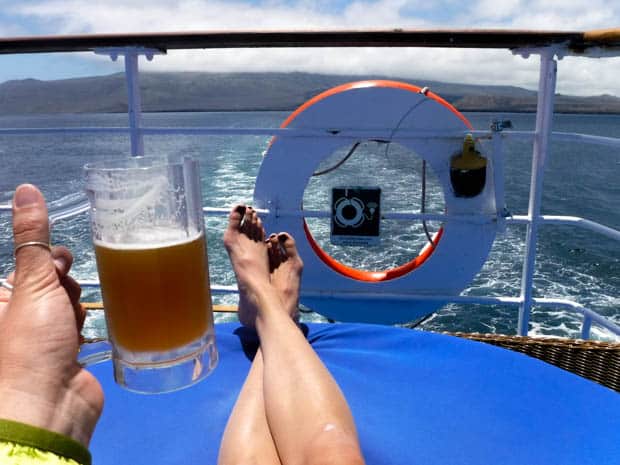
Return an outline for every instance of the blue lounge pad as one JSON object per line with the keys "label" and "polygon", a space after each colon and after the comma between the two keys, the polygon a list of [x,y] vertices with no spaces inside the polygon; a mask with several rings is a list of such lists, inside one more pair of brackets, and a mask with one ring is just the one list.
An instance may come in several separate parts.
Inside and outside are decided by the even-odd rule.
{"label": "blue lounge pad", "polygon": [[[603,464],[620,463],[620,395],[616,392],[530,357],[492,346],[449,336],[391,327],[361,324],[307,324],[308,339],[344,392],[355,419],[363,452],[368,465],[391,464],[561,464]],[[152,396],[135,394],[118,387],[113,381],[111,364],[107,362],[89,368],[102,383],[106,397],[104,412],[93,437],[91,448],[95,465],[216,464],[219,446],[226,423],[248,371],[258,342],[255,334],[236,324],[220,324],[215,327],[220,363],[211,376],[197,385],[175,393]]]}

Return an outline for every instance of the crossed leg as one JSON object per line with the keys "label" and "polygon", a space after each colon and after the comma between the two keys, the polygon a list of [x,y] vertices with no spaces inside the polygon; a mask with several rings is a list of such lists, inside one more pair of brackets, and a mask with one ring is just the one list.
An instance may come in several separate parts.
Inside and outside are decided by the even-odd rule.
{"label": "crossed leg", "polygon": [[231,415],[223,437],[219,459],[220,465],[250,464],[254,463],[291,465],[300,464],[363,464],[354,422],[346,401],[337,384],[300,331],[295,321],[302,265],[292,238],[286,234],[271,237],[265,242],[261,223],[252,210],[237,207],[231,214],[224,241],[237,277],[240,293],[240,319],[247,325],[255,325],[261,345]]}
{"label": "crossed leg", "polygon": [[[263,390],[263,364],[262,353],[259,347],[229,419],[222,440],[218,460],[218,465],[277,465],[281,464],[266,418]],[[229,253],[253,255],[257,250],[265,259],[265,263],[269,263],[270,282],[288,296],[287,307],[292,315],[296,314],[298,297],[299,279],[303,265],[301,260],[290,260],[287,265],[280,268],[277,259],[281,258],[279,246],[274,248],[273,235],[269,237],[266,256],[264,244],[264,231],[260,220],[250,208],[236,207],[229,217],[229,225],[224,238]],[[254,328],[258,309],[252,302],[248,301],[248,296],[240,283],[239,309],[238,316],[241,323],[250,328]],[[285,280],[284,269],[291,270],[291,278]],[[246,236],[255,242],[251,243],[240,235]],[[264,272],[264,267],[260,267],[258,272]],[[289,290],[284,288],[290,284]]]}

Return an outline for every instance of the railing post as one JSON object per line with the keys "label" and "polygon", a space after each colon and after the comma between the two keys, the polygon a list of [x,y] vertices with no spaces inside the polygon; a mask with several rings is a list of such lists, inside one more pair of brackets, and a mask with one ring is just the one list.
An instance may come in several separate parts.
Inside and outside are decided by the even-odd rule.
{"label": "railing post", "polygon": [[505,202],[504,168],[504,156],[501,129],[497,130],[493,130],[492,139],[493,169],[495,197],[495,206],[497,213],[497,217],[498,231],[504,233],[506,228],[506,217],[508,213]]}
{"label": "railing post", "polygon": [[112,61],[116,61],[121,54],[124,59],[126,84],[127,86],[127,97],[129,128],[132,156],[140,156],[144,155],[144,151],[143,136],[141,124],[141,95],[139,83],[139,72],[138,61],[140,55],[144,55],[148,61],[151,61],[156,54],[161,54],[166,53],[160,50],[141,47],[122,47],[118,48],[105,48],[95,49],[95,53],[99,55],[108,55]]}
{"label": "railing post", "polygon": [[139,53],[133,49],[129,49],[124,55],[125,73],[127,88],[128,113],[131,144],[131,156],[144,156],[144,150],[143,137],[141,133],[141,96],[139,84],[139,72],[138,63]]}
{"label": "railing post", "polygon": [[590,339],[590,335],[592,323],[592,318],[586,314],[584,314],[583,319],[581,331],[581,339]]}
{"label": "railing post", "polygon": [[532,306],[533,288],[533,278],[534,274],[539,222],[541,207],[544,172],[551,134],[557,70],[557,63],[555,59],[555,53],[553,49],[544,49],[541,54],[535,135],[534,136],[532,166],[528,214],[528,222],[525,246],[526,250],[523,267],[520,296],[522,301],[519,311],[518,326],[518,334],[524,336],[528,334],[529,328],[529,319]]}

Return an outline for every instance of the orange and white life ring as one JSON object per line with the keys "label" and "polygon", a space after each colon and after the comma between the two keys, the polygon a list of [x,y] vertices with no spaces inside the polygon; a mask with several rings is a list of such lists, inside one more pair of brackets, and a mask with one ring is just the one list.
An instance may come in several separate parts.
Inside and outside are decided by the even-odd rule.
{"label": "orange and white life ring", "polygon": [[[305,265],[302,287],[302,302],[318,312],[336,320],[393,323],[413,320],[434,310],[443,303],[419,297],[430,294],[453,295],[460,293],[471,281],[486,259],[496,233],[496,223],[490,220],[496,212],[493,183],[489,182],[478,197],[466,199],[456,197],[449,186],[450,158],[460,149],[462,138],[410,138],[405,132],[464,132],[471,129],[471,123],[451,105],[433,92],[421,92],[421,88],[402,82],[376,80],[356,82],[335,87],[305,102],[284,121],[281,127],[317,131],[325,135],[317,138],[279,136],[273,138],[263,160],[256,182],[254,200],[256,206],[269,209],[272,213],[264,220],[268,231],[288,231],[295,237]],[[376,138],[398,142],[426,160],[436,174],[443,189],[447,213],[460,220],[447,220],[430,243],[412,260],[396,268],[380,271],[363,271],[340,263],[324,251],[315,241],[304,219],[289,213],[302,209],[304,190],[310,178],[320,163],[342,145],[342,138],[329,136],[351,129],[377,131]],[[379,296],[382,300],[382,308],[361,315],[355,302]],[[473,221],[462,221],[470,215]],[[282,216],[277,212],[290,212]],[[487,169],[493,171],[491,162]]]}

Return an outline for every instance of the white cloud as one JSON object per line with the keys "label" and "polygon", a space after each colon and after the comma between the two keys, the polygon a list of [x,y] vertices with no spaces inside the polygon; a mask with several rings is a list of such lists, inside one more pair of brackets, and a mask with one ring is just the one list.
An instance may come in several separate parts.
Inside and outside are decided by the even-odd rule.
{"label": "white cloud", "polygon": [[[271,0],[255,3],[241,0],[231,1],[184,0],[173,3],[167,0],[140,1],[136,0],[87,2],[75,0],[31,0],[6,8],[9,13],[37,23],[44,33],[98,33],[203,30],[219,30],[411,28],[503,28],[576,30],[609,27],[620,23],[620,5],[610,5],[607,0],[547,0],[543,2],[532,0],[477,0],[466,2],[443,0],[432,2],[417,0],[353,0],[340,8],[333,8],[328,1],[303,0],[290,2]],[[367,73],[458,82],[493,84],[509,84],[534,88],[538,78],[538,59],[524,60],[505,51],[426,49],[278,49],[266,50],[247,49],[241,50],[173,51],[166,57],[159,57],[142,68],[151,70],[254,71],[285,71],[292,70],[347,74]],[[608,93],[620,95],[620,85],[615,77],[620,74],[620,58],[602,60],[566,59],[559,64],[558,90],[563,93],[594,94]]]}
{"label": "white cloud", "polygon": [[500,1],[494,0],[479,0],[477,3],[476,1],[470,10],[470,14],[475,16],[476,20],[479,22],[483,20],[489,21],[496,25],[498,22],[510,20],[518,15],[520,7],[522,6],[520,0],[504,0]]}

